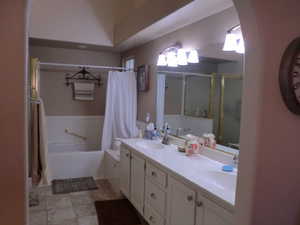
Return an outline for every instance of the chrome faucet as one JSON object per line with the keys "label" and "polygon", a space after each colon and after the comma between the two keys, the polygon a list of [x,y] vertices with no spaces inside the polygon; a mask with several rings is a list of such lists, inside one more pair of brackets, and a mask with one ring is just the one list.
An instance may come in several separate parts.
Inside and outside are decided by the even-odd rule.
{"label": "chrome faucet", "polygon": [[181,132],[183,129],[184,128],[176,128],[176,136],[180,136]]}
{"label": "chrome faucet", "polygon": [[168,129],[168,124],[167,121],[164,125],[163,130],[163,135],[162,144],[168,145],[169,143],[168,131],[169,127]]}
{"label": "chrome faucet", "polygon": [[238,154],[234,154],[233,159],[233,164],[236,169],[238,167],[239,159],[239,155]]}

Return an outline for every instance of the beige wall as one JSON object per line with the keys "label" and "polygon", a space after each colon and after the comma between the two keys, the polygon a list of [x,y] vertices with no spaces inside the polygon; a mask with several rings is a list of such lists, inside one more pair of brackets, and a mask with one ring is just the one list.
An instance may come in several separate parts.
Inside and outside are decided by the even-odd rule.
{"label": "beige wall", "polygon": [[148,43],[144,45],[128,51],[122,54],[124,57],[129,56],[136,56],[136,66],[144,64],[150,65],[150,90],[145,93],[143,92],[139,93],[138,100],[138,119],[143,120],[147,112],[149,112],[153,115],[151,117],[154,121],[156,116],[155,107],[156,83],[156,64],[158,55],[162,50],[179,41],[182,43],[183,47],[191,47],[199,49],[200,55],[208,57],[229,59],[236,60],[241,60],[241,56],[237,54],[233,54],[228,52],[222,52],[222,42],[224,42],[226,31],[231,27],[239,23],[238,15],[233,7],[222,12],[209,17],[191,25],[185,27]]}
{"label": "beige wall", "polygon": [[1,183],[0,188],[0,224],[5,224],[22,225],[26,224],[26,208],[27,204],[26,199],[27,194],[26,189],[26,159],[25,116],[25,87],[26,61],[26,42],[27,38],[26,31],[26,13],[27,1],[13,0],[2,0],[0,10],[0,48],[2,53],[0,56],[0,63],[1,71],[0,82],[1,86],[0,91],[1,98],[0,123],[0,147],[1,151],[0,170]]}
{"label": "beige wall", "polygon": [[60,1],[62,0],[32,0],[32,13],[30,23],[30,37],[45,39],[82,43],[106,46],[113,46],[114,19],[114,0],[78,0],[74,1],[68,0]]}
{"label": "beige wall", "polygon": [[[104,115],[105,109],[106,87],[107,75],[107,71],[96,71],[90,70],[96,75],[102,74],[100,75],[103,80],[103,85],[95,88],[95,101],[88,102],[80,101],[73,101],[73,91],[72,86],[67,87],[65,84],[65,73],[73,73],[77,70],[70,71],[53,69],[48,69],[46,70],[41,70],[41,96],[45,104],[46,115]],[[120,66],[120,54],[111,52],[99,51],[92,51],[73,49],[55,48],[36,46],[30,46],[30,55],[39,58],[41,62],[53,62],[77,64],[84,64],[108,66]]]}
{"label": "beige wall", "polygon": [[300,155],[299,149],[300,117],[289,112],[281,97],[278,80],[278,75],[281,58],[286,47],[294,38],[300,36],[299,23],[300,19],[299,8],[299,0],[279,0],[275,1],[269,0],[235,0],[236,5],[239,12],[246,42],[245,70],[244,95],[242,108],[241,151],[238,185],[237,204],[237,225],[281,225],[285,224],[294,225],[300,225],[300,186],[299,177],[300,165],[299,161]]}

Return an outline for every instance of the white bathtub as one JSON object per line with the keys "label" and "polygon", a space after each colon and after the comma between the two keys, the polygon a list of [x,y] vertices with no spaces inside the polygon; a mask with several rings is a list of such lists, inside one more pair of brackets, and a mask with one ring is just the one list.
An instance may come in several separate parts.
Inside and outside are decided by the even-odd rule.
{"label": "white bathtub", "polygon": [[51,143],[48,147],[48,162],[52,180],[53,179],[74,178],[79,177],[92,176],[96,179],[104,178],[104,151],[96,150],[94,149],[90,151],[89,146],[82,144],[55,144]]}

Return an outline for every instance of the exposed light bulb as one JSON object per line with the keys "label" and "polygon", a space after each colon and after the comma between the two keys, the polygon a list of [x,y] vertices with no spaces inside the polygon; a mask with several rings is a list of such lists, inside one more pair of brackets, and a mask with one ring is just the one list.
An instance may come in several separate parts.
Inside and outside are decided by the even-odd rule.
{"label": "exposed light bulb", "polygon": [[171,51],[167,53],[167,65],[170,67],[177,67],[178,65],[176,53],[173,51]]}
{"label": "exposed light bulb", "polygon": [[243,54],[245,53],[245,49],[243,37],[241,36],[239,40],[238,41],[235,51],[238,53]]}
{"label": "exposed light bulb", "polygon": [[223,47],[223,51],[235,51],[237,48],[237,36],[235,34],[231,33],[227,33],[226,35],[225,42]]}
{"label": "exposed light bulb", "polygon": [[164,54],[160,54],[158,58],[157,65],[158,66],[167,66],[167,62],[166,57]]}
{"label": "exposed light bulb", "polygon": [[189,54],[187,61],[190,63],[199,63],[199,56],[197,50],[193,49],[192,49]]}
{"label": "exposed light bulb", "polygon": [[185,49],[179,49],[177,53],[177,59],[178,65],[182,65],[183,66],[188,65],[186,51]]}

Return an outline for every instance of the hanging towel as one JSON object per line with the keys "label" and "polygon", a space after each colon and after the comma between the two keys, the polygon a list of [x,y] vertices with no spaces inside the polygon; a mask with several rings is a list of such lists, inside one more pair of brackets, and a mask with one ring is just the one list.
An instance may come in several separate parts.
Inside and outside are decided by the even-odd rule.
{"label": "hanging towel", "polygon": [[73,87],[74,93],[74,99],[76,100],[89,101],[93,101],[94,99],[94,94],[95,84],[93,83],[86,83],[80,82],[76,82],[72,85],[74,85],[74,89]]}
{"label": "hanging towel", "polygon": [[46,118],[43,101],[40,97],[40,73],[39,60],[36,58],[31,58],[31,98],[36,101],[31,101],[31,112],[30,123],[31,127],[30,138],[29,142],[30,148],[29,154],[30,162],[29,167],[33,185],[45,184],[49,186],[51,176],[49,171],[48,164],[48,140],[47,131]]}
{"label": "hanging towel", "polygon": [[40,103],[31,103],[31,146],[32,150],[31,161],[32,181],[33,185],[40,185],[38,184],[46,185],[50,184],[50,174],[48,166],[48,146],[47,131],[46,118],[45,114],[44,105],[42,99],[37,100]]}
{"label": "hanging towel", "polygon": [[137,115],[137,86],[136,82],[135,73],[130,71],[124,72],[110,71],[108,77],[106,99],[106,103],[104,123],[103,129],[102,140],[102,150],[106,150],[111,148],[112,140],[115,138],[127,138],[136,137],[138,132],[136,125]]}

